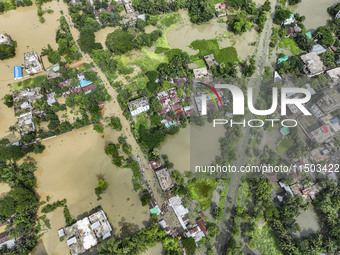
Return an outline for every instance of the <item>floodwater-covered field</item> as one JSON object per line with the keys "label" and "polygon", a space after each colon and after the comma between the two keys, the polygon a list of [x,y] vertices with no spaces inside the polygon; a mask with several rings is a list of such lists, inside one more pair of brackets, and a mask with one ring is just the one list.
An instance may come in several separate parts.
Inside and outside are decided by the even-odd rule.
{"label": "floodwater-covered field", "polygon": [[302,0],[302,2],[297,5],[291,6],[289,8],[291,11],[296,12],[306,17],[305,21],[303,22],[307,30],[312,29],[310,30],[314,30],[316,29],[320,26],[326,25],[327,21],[327,20],[331,18],[327,12],[327,8],[339,2],[338,0],[321,0],[317,1],[311,0]]}
{"label": "floodwater-covered field", "polygon": [[[211,123],[207,123],[202,127],[192,125],[180,130],[180,132],[174,136],[168,137],[166,141],[161,145],[160,150],[160,154],[167,154],[170,161],[174,163],[174,169],[178,170],[183,173],[189,171],[194,171],[194,169],[190,169],[190,165],[191,153],[195,153],[191,155],[195,165],[209,165],[215,158],[215,157],[220,155],[219,138],[224,136],[225,130],[223,126],[218,126],[213,128]],[[191,145],[191,139],[195,139]],[[190,147],[195,145],[195,148]]]}
{"label": "floodwater-covered field", "polygon": [[[112,164],[110,159],[104,152],[104,146],[108,141],[115,138],[108,133],[104,134],[105,140],[99,134],[92,130],[92,126],[89,126],[42,142],[46,146],[46,150],[40,155],[34,156],[38,163],[38,168],[36,175],[38,181],[37,190],[38,195],[44,200],[47,196],[51,196],[51,202],[66,198],[68,207],[72,216],[76,218],[85,213],[98,206],[102,206],[113,228],[113,234],[119,235],[120,229],[124,224],[128,224],[135,230],[141,229],[149,220],[149,212],[147,207],[142,207],[138,194],[133,190],[132,181],[132,173],[130,169],[119,169]],[[46,215],[51,221],[51,227],[42,238],[47,254],[68,254],[66,242],[60,242],[57,233],[58,229],[65,226],[62,207]],[[102,196],[102,200],[98,201],[94,191],[97,184],[97,176],[103,176],[107,181],[109,186],[106,192]]]}
{"label": "floodwater-covered field", "polygon": [[208,22],[200,25],[192,24],[190,21],[187,11],[181,10],[179,12],[182,18],[182,20],[177,26],[167,32],[167,39],[171,48],[178,48],[182,50],[186,51],[190,54],[196,54],[197,52],[189,47],[192,42],[196,40],[209,39],[213,39],[218,38],[219,45],[221,48],[228,47],[232,46],[236,48],[238,56],[241,60],[245,60],[249,56],[253,54],[255,47],[250,44],[256,41],[258,33],[253,29],[242,34],[237,36],[228,31],[226,23],[217,23],[218,19],[215,18]]}

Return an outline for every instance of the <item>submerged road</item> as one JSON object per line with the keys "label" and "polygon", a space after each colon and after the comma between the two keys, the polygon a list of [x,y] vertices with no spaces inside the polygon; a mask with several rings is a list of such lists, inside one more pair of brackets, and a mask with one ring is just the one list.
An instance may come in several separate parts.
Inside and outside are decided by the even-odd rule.
{"label": "submerged road", "polygon": [[[232,173],[229,187],[227,195],[225,204],[225,208],[223,218],[220,224],[220,233],[216,239],[215,250],[215,254],[218,255],[226,254],[227,244],[230,237],[230,232],[232,224],[232,210],[235,205],[238,194],[238,189],[240,184],[242,173]],[[271,33],[273,22],[272,22],[275,10],[276,0],[271,0],[271,12],[267,20],[263,30],[259,38],[258,42],[257,51],[255,55],[256,66],[257,68],[254,74],[250,79],[249,83],[249,87],[253,87],[255,91],[254,96],[254,102],[256,102],[261,81],[262,74],[265,63],[269,53],[269,44],[271,36]],[[237,159],[234,164],[238,170],[240,166],[244,165],[248,160],[246,153],[247,145],[248,147],[250,129],[248,125],[243,129],[243,135],[240,139],[237,148]],[[254,116],[250,115],[250,119]]]}

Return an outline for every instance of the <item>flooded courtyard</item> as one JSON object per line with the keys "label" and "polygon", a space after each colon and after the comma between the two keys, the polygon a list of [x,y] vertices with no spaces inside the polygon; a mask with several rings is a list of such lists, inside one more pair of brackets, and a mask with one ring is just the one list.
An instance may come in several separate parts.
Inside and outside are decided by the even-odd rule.
{"label": "flooded courtyard", "polygon": [[[160,150],[160,154],[167,154],[169,158],[170,162],[174,163],[174,169],[178,170],[182,173],[195,170],[189,165],[192,163],[196,165],[206,165],[210,164],[214,160],[216,156],[220,155],[220,151],[219,138],[224,136],[225,130],[223,126],[218,126],[214,128],[211,123],[207,123],[202,127],[192,125],[180,130],[180,132],[174,136],[168,137],[166,141],[161,145]],[[213,128],[214,132],[211,132]],[[192,162],[190,162],[192,158]]]}
{"label": "flooded courtyard", "polygon": [[[37,192],[41,200],[45,200],[47,196],[50,196],[52,202],[66,198],[68,207],[72,216],[76,218],[85,213],[98,206],[102,206],[113,228],[113,234],[118,236],[122,226],[127,223],[135,230],[141,229],[149,220],[149,212],[147,207],[142,207],[138,194],[133,190],[132,181],[132,173],[130,169],[119,169],[112,164],[110,159],[104,152],[104,145],[109,142],[105,140],[100,135],[93,130],[91,125],[77,130],[43,142],[47,149],[40,155],[34,156],[38,163],[38,168],[36,175],[38,181],[37,188]],[[51,227],[42,238],[47,254],[68,254],[67,246],[65,241],[60,242],[57,235],[57,229],[65,226],[65,222],[62,208],[58,208],[47,216],[51,222]],[[94,191],[97,184],[97,176],[104,176],[109,185],[107,190],[102,196],[102,200],[98,201]],[[36,255],[40,253],[32,253]]]}
{"label": "flooded courtyard", "polygon": [[306,17],[304,22],[303,22],[307,30],[314,30],[318,28],[320,26],[326,25],[327,21],[327,20],[332,19],[331,18],[327,11],[327,8],[339,2],[338,0],[329,0],[315,1],[303,0],[302,2],[297,5],[291,6],[289,6],[289,8],[292,12],[296,12]]}
{"label": "flooded courtyard", "polygon": [[308,236],[309,235],[315,233],[320,230],[319,221],[319,220],[315,211],[314,210],[313,206],[310,206],[308,210],[304,211],[305,210],[301,210],[300,214],[297,218],[296,220],[299,225],[301,229],[301,232],[297,234],[297,236],[302,237]]}
{"label": "flooded courtyard", "polygon": [[178,48],[187,52],[192,55],[196,54],[198,52],[189,47],[192,42],[196,40],[209,39],[218,39],[219,45],[222,48],[228,47],[232,46],[236,48],[238,56],[241,60],[245,60],[249,56],[253,54],[255,47],[250,45],[257,40],[257,33],[254,28],[251,30],[246,32],[241,35],[235,35],[227,30],[227,23],[219,23],[217,18],[215,18],[208,22],[200,25],[192,24],[186,11],[180,10],[179,12],[183,20],[174,28],[168,31],[167,35],[167,39],[171,48]]}

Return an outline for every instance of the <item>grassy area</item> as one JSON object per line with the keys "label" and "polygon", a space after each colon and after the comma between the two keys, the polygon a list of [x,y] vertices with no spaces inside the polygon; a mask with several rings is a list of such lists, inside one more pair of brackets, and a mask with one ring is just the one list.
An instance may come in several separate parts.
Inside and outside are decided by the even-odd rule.
{"label": "grassy area", "polygon": [[206,67],[206,65],[203,59],[197,59],[199,60],[195,60],[194,63],[195,63],[200,67],[198,68]]}
{"label": "grassy area", "polygon": [[302,51],[298,46],[294,40],[295,39],[285,37],[281,39],[279,46],[281,48],[285,48],[289,50],[293,55],[297,55],[301,53]]}
{"label": "grassy area", "polygon": [[263,255],[282,255],[282,253],[279,247],[278,248],[278,243],[275,235],[272,229],[265,223],[261,230],[256,224],[255,228],[254,232],[253,232],[251,241],[248,244],[250,248],[255,248]]}
{"label": "grassy area", "polygon": [[17,83],[14,83],[14,90],[18,90],[26,88],[29,88],[40,87],[44,85],[45,82],[46,84],[47,79],[46,75],[40,75],[38,76],[33,78],[29,78],[25,80],[21,81]]}
{"label": "grassy area", "polygon": [[162,26],[166,26],[168,28],[176,24],[180,21],[181,17],[179,13],[177,12],[173,12],[171,13],[167,13],[161,16],[159,23]]}
{"label": "grassy area", "polygon": [[277,150],[278,152],[283,154],[284,153],[288,150],[294,146],[294,143],[286,136],[282,138],[277,147]]}
{"label": "grassy area", "polygon": [[198,51],[199,51],[198,55],[201,56],[207,55],[213,53],[217,62],[219,63],[223,63],[227,64],[229,63],[238,62],[238,57],[236,49],[234,47],[220,48],[217,40],[216,39],[213,39],[209,40],[197,40],[191,43],[190,47]]}
{"label": "grassy area", "polygon": [[188,186],[188,188],[190,192],[193,199],[197,199],[199,202],[201,206],[202,210],[204,210],[210,206],[211,204],[211,200],[213,193],[217,186],[217,184],[216,180],[211,178],[206,178],[208,179],[197,181],[191,181]]}
{"label": "grassy area", "polygon": [[169,45],[167,38],[167,32],[174,27],[181,21],[181,17],[179,13],[169,13],[161,16],[161,19],[158,26],[159,26],[161,27],[162,25],[166,26],[166,29],[163,29],[162,32],[162,37],[159,38],[156,42],[156,46],[158,47],[167,48],[171,48]]}
{"label": "grassy area", "polygon": [[135,64],[143,69],[147,69],[148,71],[152,70],[156,70],[156,69],[160,63],[167,62],[167,57],[165,56],[160,55],[154,52],[150,52],[145,49],[142,49],[142,52],[144,52],[144,55],[140,58],[137,59],[130,62],[128,63],[131,64]]}
{"label": "grassy area", "polygon": [[230,183],[230,179],[227,179],[225,182],[225,186],[223,188],[222,192],[220,194],[220,198],[219,209],[220,213],[217,219],[217,222],[221,222],[223,218],[223,214],[225,206],[226,199],[228,191],[228,190]]}

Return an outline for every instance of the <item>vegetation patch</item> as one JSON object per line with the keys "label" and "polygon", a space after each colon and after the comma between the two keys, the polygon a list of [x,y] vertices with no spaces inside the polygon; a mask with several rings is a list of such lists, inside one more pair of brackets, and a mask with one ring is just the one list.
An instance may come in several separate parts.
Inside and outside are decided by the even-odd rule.
{"label": "vegetation patch", "polygon": [[53,202],[55,203],[45,205],[42,209],[41,212],[44,213],[48,213],[54,211],[56,208],[65,206],[66,202],[66,199],[62,199],[64,200]]}
{"label": "vegetation patch", "polygon": [[263,227],[260,229],[257,224],[254,225],[255,229],[253,232],[251,241],[249,243],[249,247],[254,248],[256,248],[261,254],[266,255],[281,255],[282,253],[278,245],[276,237],[274,232],[270,227],[269,225],[265,223]]}
{"label": "vegetation patch", "polygon": [[142,57],[136,60],[131,61],[130,64],[135,64],[143,69],[146,69],[147,71],[156,70],[159,64],[166,62],[167,62],[167,57],[165,56],[160,55],[154,52],[147,51],[146,49],[142,49],[142,50],[144,53]]}
{"label": "vegetation patch", "polygon": [[287,137],[283,137],[279,143],[277,147],[277,151],[282,154],[286,152],[288,150],[294,146],[293,142]]}
{"label": "vegetation patch", "polygon": [[293,55],[297,55],[301,53],[302,51],[298,46],[295,41],[291,38],[290,38],[285,37],[281,39],[279,46],[281,48],[285,48],[289,50]]}
{"label": "vegetation patch", "polygon": [[198,51],[198,55],[202,57],[209,54],[214,54],[216,61],[221,64],[222,63],[226,64],[231,63],[238,62],[238,57],[236,49],[234,47],[220,48],[217,39],[213,39],[209,40],[197,40],[191,43],[190,47]]}
{"label": "vegetation patch", "polygon": [[162,15],[160,19],[159,24],[162,26],[166,26],[167,28],[172,26],[176,24],[180,21],[181,17],[179,13],[177,12],[173,12],[171,13],[167,13]]}
{"label": "vegetation patch", "polygon": [[208,179],[197,181],[191,181],[188,186],[188,188],[193,199],[197,199],[201,205],[202,210],[204,210],[210,206],[211,204],[211,200],[213,193],[217,186],[217,184],[216,180],[211,178],[206,178]]}

